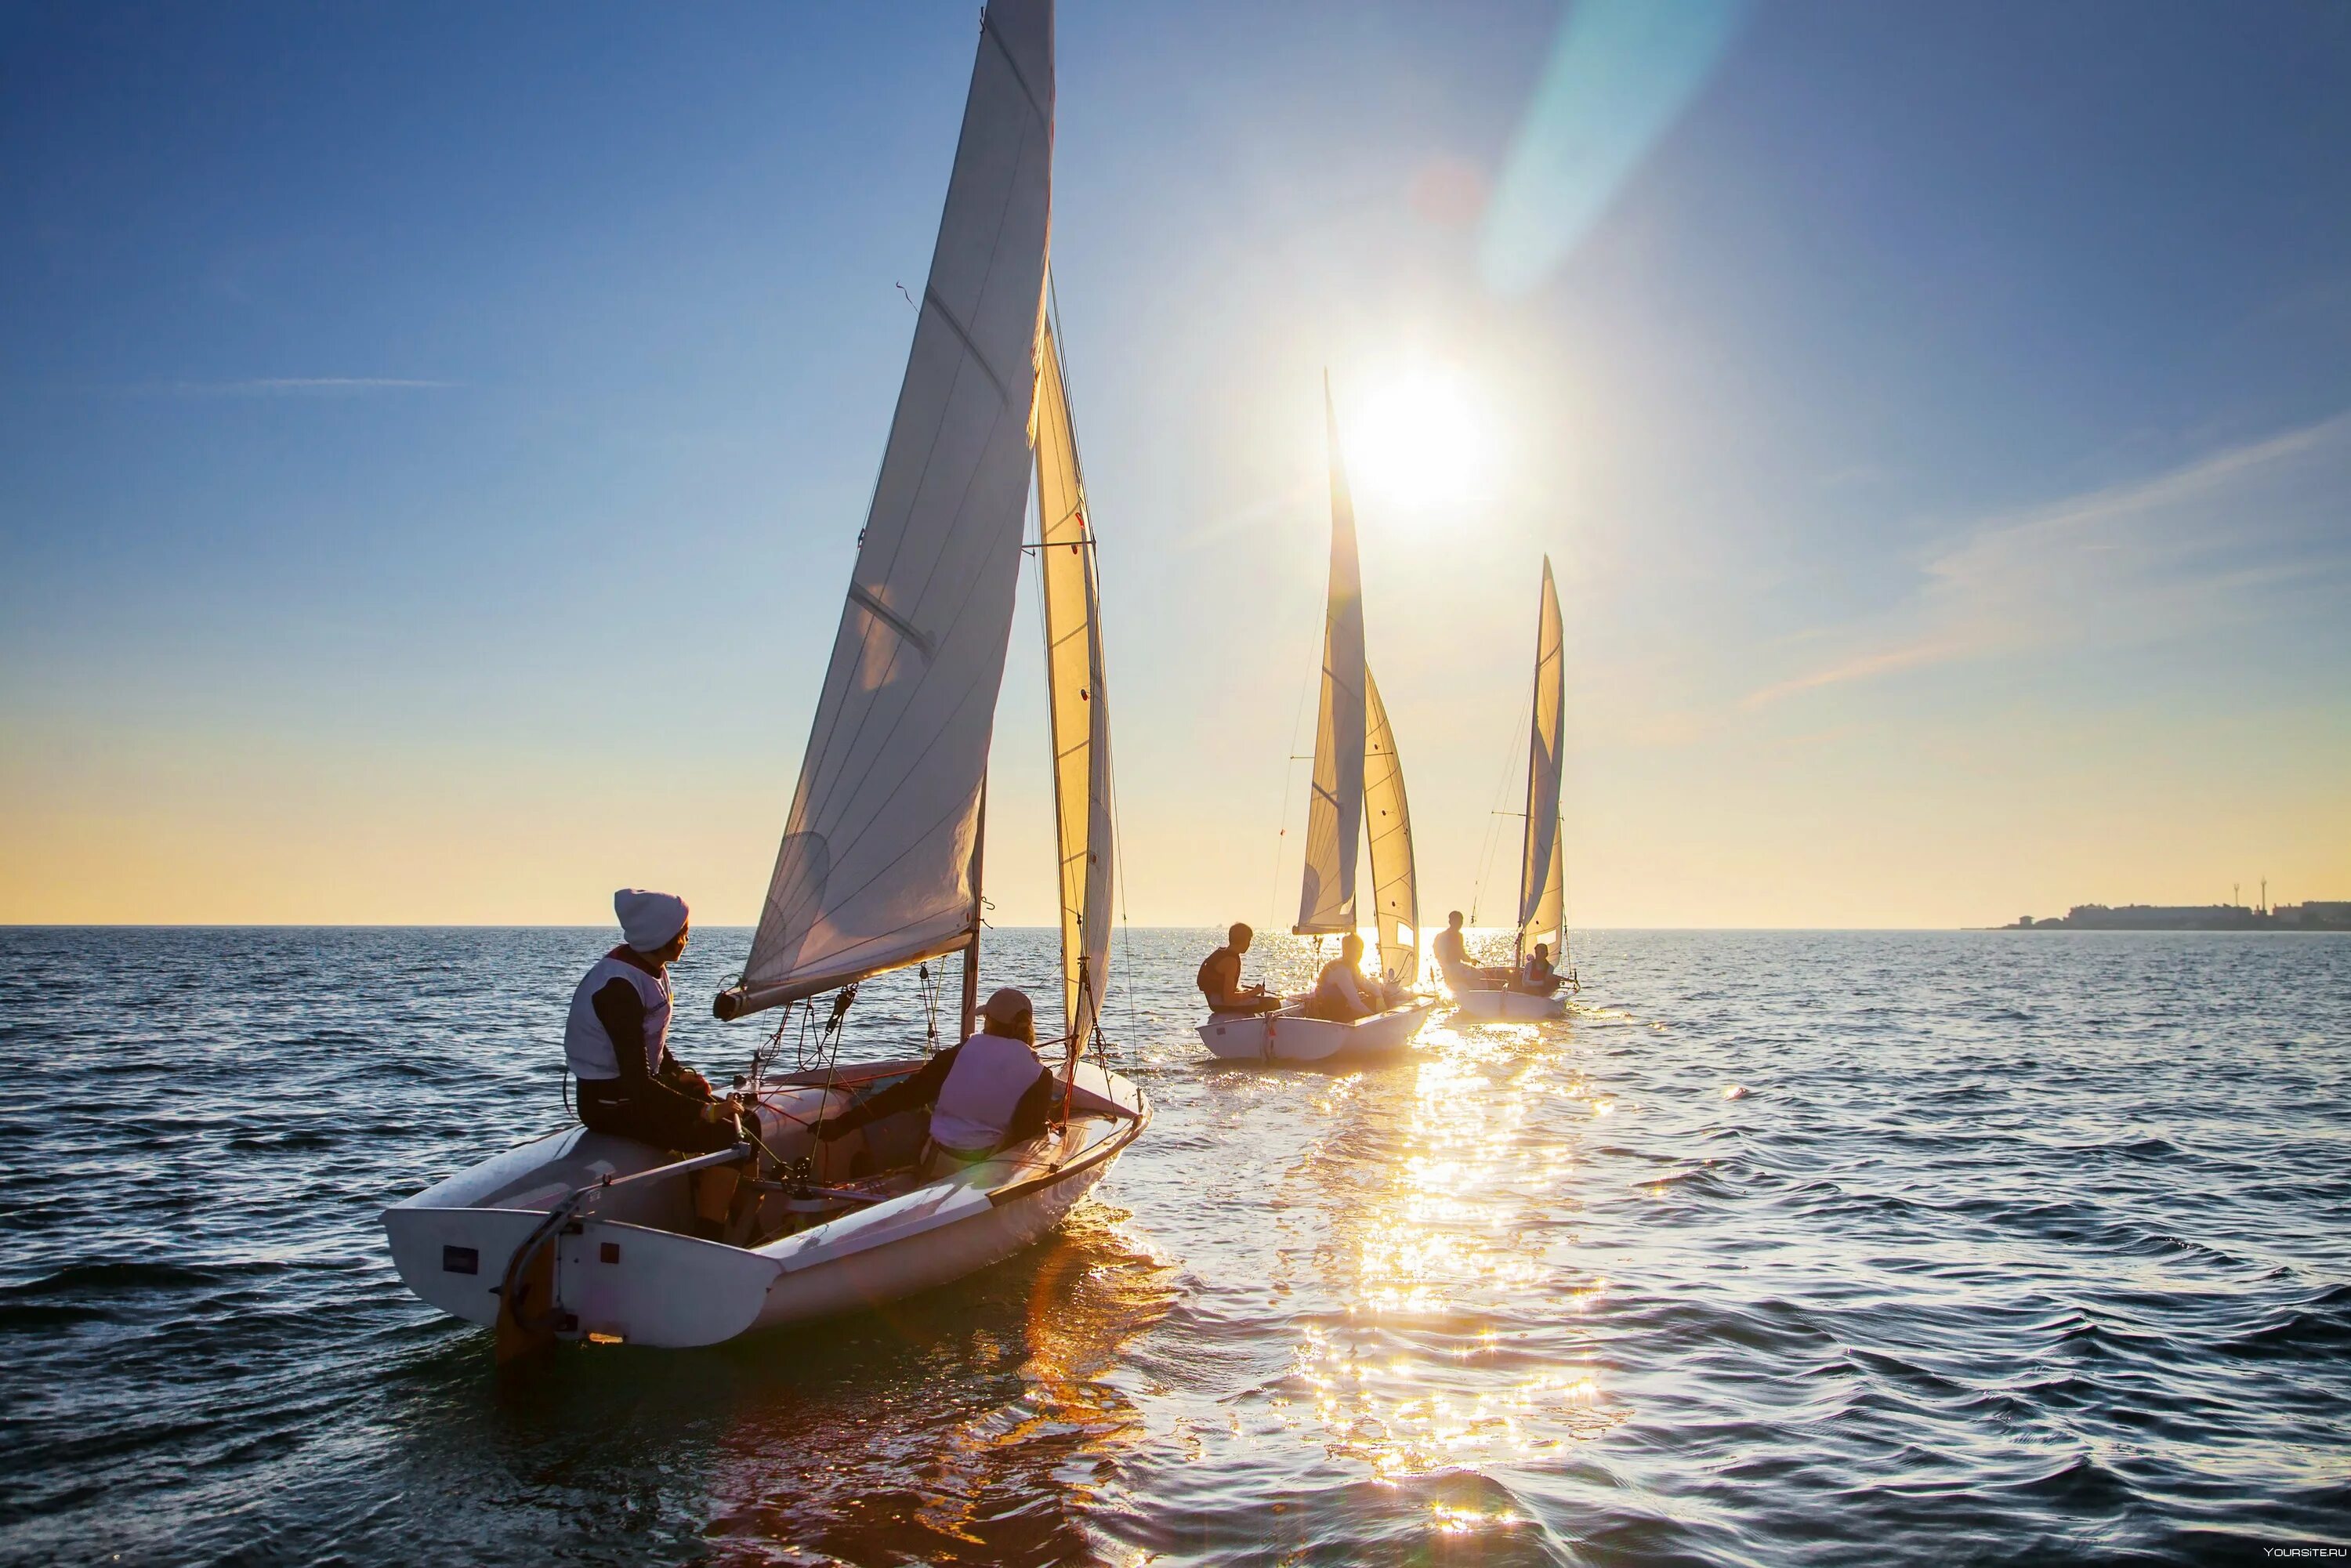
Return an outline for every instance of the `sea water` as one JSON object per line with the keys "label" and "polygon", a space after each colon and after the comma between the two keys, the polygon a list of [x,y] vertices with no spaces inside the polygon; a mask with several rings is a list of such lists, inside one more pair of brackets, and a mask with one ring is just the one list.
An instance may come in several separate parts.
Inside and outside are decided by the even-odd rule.
{"label": "sea water", "polygon": [[[1207,932],[1122,933],[1106,1024],[1112,1059],[1153,1096],[1157,1119],[1088,1202],[1049,1241],[960,1285],[872,1312],[695,1351],[568,1350],[500,1375],[486,1331],[440,1316],[400,1286],[378,1222],[384,1205],[565,1121],[558,1041],[569,988],[611,936],[592,930],[15,930],[0,934],[0,1552],[8,1563],[1676,1563],[2269,1561],[2274,1550],[2351,1544],[2351,938],[2253,935],[1591,933],[1575,943],[1586,988],[1565,1022],[1479,1026],[1440,1010],[1408,1060],[1364,1071],[1279,1071],[1213,1063],[1190,1032]],[[716,1024],[703,1004],[744,952],[744,932],[700,931],[681,970],[677,1053],[720,1079],[740,1070],[766,1027]],[[875,981],[852,1011],[842,1056],[904,1054],[928,1032],[917,977]],[[1050,933],[990,932],[987,976],[1053,997]],[[1308,950],[1267,937],[1250,968],[1301,980]]]}

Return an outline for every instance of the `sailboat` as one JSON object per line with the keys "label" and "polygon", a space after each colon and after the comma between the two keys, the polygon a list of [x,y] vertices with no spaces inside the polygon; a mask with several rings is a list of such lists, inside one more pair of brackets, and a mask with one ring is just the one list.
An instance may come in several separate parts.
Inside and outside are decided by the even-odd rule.
{"label": "sailboat", "polygon": [[[1562,628],[1560,603],[1548,556],[1542,563],[1513,973],[1538,943],[1547,945],[1554,968],[1568,974],[1564,918],[1563,829],[1560,812],[1564,706]],[[1464,1014],[1487,1019],[1541,1019],[1565,1017],[1565,997],[1500,988],[1457,988],[1455,998]]]}
{"label": "sailboat", "polygon": [[[757,1145],[687,1158],[575,1126],[497,1155],[386,1211],[385,1223],[402,1277],[424,1300],[513,1337],[698,1346],[771,1325],[875,1304],[942,1284],[1006,1259],[1060,1222],[1144,1130],[1152,1108],[1137,1086],[1087,1056],[1108,976],[1112,852],[1109,737],[1093,543],[1047,287],[1054,74],[1052,0],[995,0],[986,10],[955,163],[910,356],[782,841],[744,972],[714,1003],[722,1020],[783,1007],[770,1048],[780,1046],[794,1006],[836,1054],[822,1066],[769,1078],[763,1052],[741,1084],[757,1110]],[[979,977],[986,772],[1021,556],[1034,457],[1061,871],[1063,1034],[1057,1126],[976,1165],[938,1171],[926,1159],[926,1112],[893,1114],[830,1143],[816,1136],[823,1122],[923,1066],[923,1055],[844,1065],[836,1061],[841,1021],[870,977],[962,955],[962,1030],[971,1032]],[[754,1196],[716,1241],[691,1235],[690,1174],[728,1162],[744,1166]]]}
{"label": "sailboat", "polygon": [[1412,837],[1403,772],[1389,719],[1366,662],[1353,510],[1326,377],[1325,394],[1332,500],[1332,543],[1319,716],[1297,935],[1321,936],[1358,932],[1357,865],[1359,842],[1368,841],[1382,982],[1400,1001],[1365,1018],[1340,1022],[1304,1016],[1309,994],[1289,997],[1280,1010],[1254,1015],[1213,1014],[1196,1032],[1219,1058],[1263,1061],[1316,1061],[1392,1053],[1409,1045],[1435,1004],[1412,994],[1422,968]]}

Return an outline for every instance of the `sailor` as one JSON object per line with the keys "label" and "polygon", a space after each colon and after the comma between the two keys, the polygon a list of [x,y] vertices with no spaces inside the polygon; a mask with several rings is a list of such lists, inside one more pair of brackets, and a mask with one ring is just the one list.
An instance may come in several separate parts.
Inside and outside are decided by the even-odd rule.
{"label": "sailor", "polygon": [[1510,971],[1470,965],[1467,960],[1464,941],[1462,911],[1449,911],[1447,928],[1434,939],[1431,950],[1449,988],[1458,993],[1463,990],[1489,988],[1510,978]]}
{"label": "sailor", "polygon": [[[673,1000],[668,967],[684,952],[689,937],[689,907],[675,894],[622,888],[613,897],[624,940],[594,964],[575,989],[564,1035],[569,1067],[579,1082],[579,1117],[590,1129],[687,1154],[724,1151],[741,1140],[735,1104],[718,1098],[706,1079],[678,1062],[666,1048]],[[698,1233],[713,1239],[722,1231],[737,1179],[732,1167],[717,1167],[695,1174]]]}
{"label": "sailor", "polygon": [[1281,998],[1269,995],[1263,984],[1240,985],[1241,957],[1249,951],[1254,936],[1250,926],[1238,922],[1229,927],[1228,944],[1213,952],[1199,967],[1196,981],[1212,1013],[1251,1015],[1277,1009],[1283,1005]]}
{"label": "sailor", "polygon": [[1538,943],[1524,963],[1512,988],[1537,996],[1549,996],[1557,990],[1562,983],[1551,961],[1548,945]]}
{"label": "sailor", "polygon": [[868,1124],[902,1112],[930,1106],[929,1135],[934,1153],[957,1165],[975,1165],[1004,1148],[1045,1132],[1055,1106],[1056,1079],[1034,1053],[1033,1008],[1026,993],[1007,987],[993,993],[982,1008],[980,1030],[935,1056],[918,1071],[861,1102],[841,1117],[824,1124],[819,1135],[828,1143]]}
{"label": "sailor", "polygon": [[1381,1010],[1384,1004],[1380,988],[1362,976],[1359,966],[1365,949],[1362,936],[1350,931],[1343,939],[1340,957],[1326,965],[1320,974],[1316,989],[1305,1009],[1310,1017],[1332,1021],[1351,1021]]}

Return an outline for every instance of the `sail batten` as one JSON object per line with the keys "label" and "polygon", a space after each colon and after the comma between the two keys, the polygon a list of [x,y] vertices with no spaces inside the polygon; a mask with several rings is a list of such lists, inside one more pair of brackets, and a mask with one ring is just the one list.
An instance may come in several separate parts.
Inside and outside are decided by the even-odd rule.
{"label": "sail batten", "polygon": [[1383,977],[1407,988],[1416,986],[1421,977],[1419,924],[1412,830],[1401,762],[1384,705],[1367,664],[1364,671],[1366,728],[1364,810],[1374,894],[1380,968]]}
{"label": "sail batten", "polygon": [[1562,920],[1563,896],[1560,807],[1564,702],[1563,639],[1560,602],[1548,557],[1543,561],[1538,623],[1517,940],[1522,956],[1537,940],[1555,940]]}
{"label": "sail batten", "polygon": [[969,942],[979,894],[972,871],[994,715],[1009,636],[1028,492],[1036,342],[1050,220],[1053,72],[1053,0],[994,0],[985,14],[946,202],[904,374],[780,847],[739,989],[737,1010],[753,1010],[939,955]]}
{"label": "sail batten", "polygon": [[1353,509],[1326,375],[1326,416],[1332,486],[1332,537],[1320,704],[1297,935],[1323,935],[1353,931],[1357,924],[1355,877],[1363,815],[1365,723],[1364,620]]}
{"label": "sail batten", "polygon": [[1050,316],[1046,314],[1039,332],[1033,439],[1040,524],[1039,558],[1059,856],[1063,1014],[1070,1057],[1081,1056],[1094,1030],[1108,978],[1113,869],[1109,726],[1093,538],[1064,377]]}

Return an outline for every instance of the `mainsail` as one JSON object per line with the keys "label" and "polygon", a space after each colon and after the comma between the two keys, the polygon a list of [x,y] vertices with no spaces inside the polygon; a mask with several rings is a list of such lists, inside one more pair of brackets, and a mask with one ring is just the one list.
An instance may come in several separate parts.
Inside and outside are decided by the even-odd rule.
{"label": "mainsail", "polygon": [[1061,925],[1064,1014],[1070,1056],[1081,1055],[1093,1030],[1107,980],[1113,866],[1109,734],[1093,541],[1075,437],[1050,316],[1040,327],[1034,436],[1040,533],[1039,548],[1060,860]]}
{"label": "mainsail", "polygon": [[1367,665],[1364,673],[1367,722],[1364,758],[1364,814],[1374,891],[1381,975],[1387,980],[1410,988],[1419,981],[1418,916],[1412,834],[1402,767],[1384,706]]}
{"label": "mainsail", "polygon": [[1563,702],[1563,641],[1560,604],[1548,557],[1543,561],[1538,631],[1519,915],[1519,946],[1522,955],[1538,940],[1552,939],[1537,933],[1556,933],[1562,918],[1563,890],[1559,805],[1562,761]]}
{"label": "mainsail", "polygon": [[1320,706],[1299,920],[1293,930],[1301,936],[1343,933],[1356,929],[1354,885],[1363,808],[1365,725],[1364,627],[1353,513],[1326,374],[1326,412],[1332,481],[1332,538]]}
{"label": "mainsail", "polygon": [[724,1017],[781,1003],[966,946],[978,930],[978,901],[973,869],[993,719],[1008,641],[1029,476],[1029,441],[1049,220],[1055,77],[1053,0],[995,0],[986,11],[946,199],[905,372],[779,852],[740,984],[717,1003]]}

